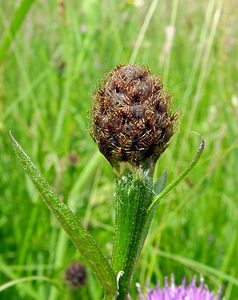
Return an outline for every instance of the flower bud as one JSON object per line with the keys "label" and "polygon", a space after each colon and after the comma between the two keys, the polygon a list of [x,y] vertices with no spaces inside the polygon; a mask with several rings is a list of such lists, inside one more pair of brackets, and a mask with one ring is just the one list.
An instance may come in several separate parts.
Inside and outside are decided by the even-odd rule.
{"label": "flower bud", "polygon": [[94,95],[94,103],[91,115],[92,117],[92,123],[90,133],[97,144],[101,153],[105,156],[115,169],[122,162],[127,162],[131,165],[137,167],[147,167],[154,166],[157,160],[165,150],[171,137],[174,134],[175,122],[177,115],[172,113],[169,107],[170,103],[170,96],[164,92],[162,83],[158,77],[152,76],[148,68],[144,66],[130,65],[119,65],[106,76],[98,91]]}
{"label": "flower bud", "polygon": [[68,285],[72,288],[75,289],[85,285],[87,278],[86,270],[84,266],[78,263],[74,263],[69,266],[65,273],[65,280]]}

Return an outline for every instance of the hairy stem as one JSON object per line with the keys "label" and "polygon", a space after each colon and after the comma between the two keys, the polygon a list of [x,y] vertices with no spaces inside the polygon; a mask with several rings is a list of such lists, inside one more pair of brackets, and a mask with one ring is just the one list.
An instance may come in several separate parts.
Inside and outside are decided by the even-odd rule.
{"label": "hairy stem", "polygon": [[135,267],[142,249],[145,239],[147,235],[152,218],[148,218],[147,215],[148,208],[151,204],[153,195],[152,188],[152,179],[149,174],[138,169],[139,170],[129,171],[117,178],[116,189],[116,207],[115,226],[114,243],[112,261],[112,266],[115,273],[118,274],[118,287],[119,287],[117,299],[127,299],[128,292]]}

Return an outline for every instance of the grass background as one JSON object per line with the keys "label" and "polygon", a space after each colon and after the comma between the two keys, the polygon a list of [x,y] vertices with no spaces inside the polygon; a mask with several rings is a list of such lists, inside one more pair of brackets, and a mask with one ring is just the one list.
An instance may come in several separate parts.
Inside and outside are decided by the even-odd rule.
{"label": "grass background", "polygon": [[[185,275],[189,281],[195,274],[204,276],[210,288],[216,290],[222,283],[225,299],[238,299],[238,200],[237,192],[238,178],[238,59],[238,29],[237,25],[238,7],[235,0],[193,1],[189,0],[115,1],[104,0],[68,1],[24,1],[33,3],[21,26],[19,22],[15,39],[10,34],[9,45],[5,54],[1,48],[3,60],[0,70],[0,279],[0,299],[50,299],[102,299],[102,291],[88,269],[88,284],[79,291],[70,291],[64,283],[64,270],[73,262],[82,262],[81,258],[44,205],[15,158],[8,135],[10,129],[61,197],[77,214],[99,243],[105,255],[110,257],[113,228],[113,192],[114,176],[108,163],[99,153],[87,130],[89,121],[88,116],[92,101],[92,91],[106,72],[116,65],[130,62],[149,65],[153,73],[160,75],[166,88],[174,97],[174,110],[181,110],[182,114],[177,133],[168,149],[158,163],[155,178],[168,171],[168,182],[176,177],[186,166],[198,148],[200,138],[195,132],[205,136],[206,149],[198,165],[184,182],[160,204],[131,286],[131,296],[136,299],[135,282],[140,282],[144,291],[147,280],[152,287],[166,275],[175,274],[177,284]],[[21,1],[0,1],[0,34],[3,42]],[[3,284],[10,281],[17,284],[5,289]],[[38,276],[26,282],[20,282],[30,276]]]}

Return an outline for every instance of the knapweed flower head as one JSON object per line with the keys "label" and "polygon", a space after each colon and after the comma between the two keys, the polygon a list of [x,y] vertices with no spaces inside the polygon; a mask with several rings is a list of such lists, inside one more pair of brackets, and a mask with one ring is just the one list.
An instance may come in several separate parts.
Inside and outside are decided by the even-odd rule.
{"label": "knapweed flower head", "polygon": [[152,290],[148,290],[146,297],[143,296],[139,284],[137,287],[139,294],[139,300],[221,300],[221,289],[217,295],[206,287],[204,283],[204,279],[201,277],[199,286],[196,285],[196,277],[194,277],[192,281],[186,286],[186,281],[184,278],[181,285],[177,286],[176,285],[174,280],[174,276],[171,276],[171,282],[169,286],[168,278],[165,278],[164,286],[162,289],[158,284],[156,288]]}
{"label": "knapweed flower head", "polygon": [[84,266],[78,263],[72,263],[67,269],[65,273],[65,280],[68,285],[72,288],[75,289],[85,285],[87,278],[86,270]]}
{"label": "knapweed flower head", "polygon": [[177,115],[172,113],[170,108],[171,100],[170,96],[163,90],[163,85],[160,79],[151,75],[149,69],[144,66],[130,65],[119,65],[106,76],[98,91],[94,95],[94,103],[92,111],[92,119],[91,134],[98,146],[102,154],[106,157],[114,168],[121,162],[127,162],[132,166],[150,165],[154,164],[167,147],[168,143],[174,132],[175,122]]}

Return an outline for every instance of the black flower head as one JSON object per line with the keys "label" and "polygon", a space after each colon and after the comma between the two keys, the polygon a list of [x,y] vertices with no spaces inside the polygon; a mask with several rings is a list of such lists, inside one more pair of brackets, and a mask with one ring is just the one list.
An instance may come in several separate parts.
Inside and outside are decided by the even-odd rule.
{"label": "black flower head", "polygon": [[70,265],[66,271],[65,274],[65,280],[68,285],[72,288],[75,289],[85,285],[87,278],[86,270],[84,266],[78,263],[73,263],[75,264]]}
{"label": "black flower head", "polygon": [[172,114],[169,107],[170,103],[170,96],[163,91],[163,86],[159,78],[152,76],[148,68],[143,66],[131,65],[119,65],[106,76],[100,88],[94,95],[94,103],[92,111],[92,118],[91,135],[97,144],[101,152],[115,168],[122,162],[127,162],[133,166],[139,167],[154,165],[157,160],[165,150],[171,137],[174,133],[176,114]]}

